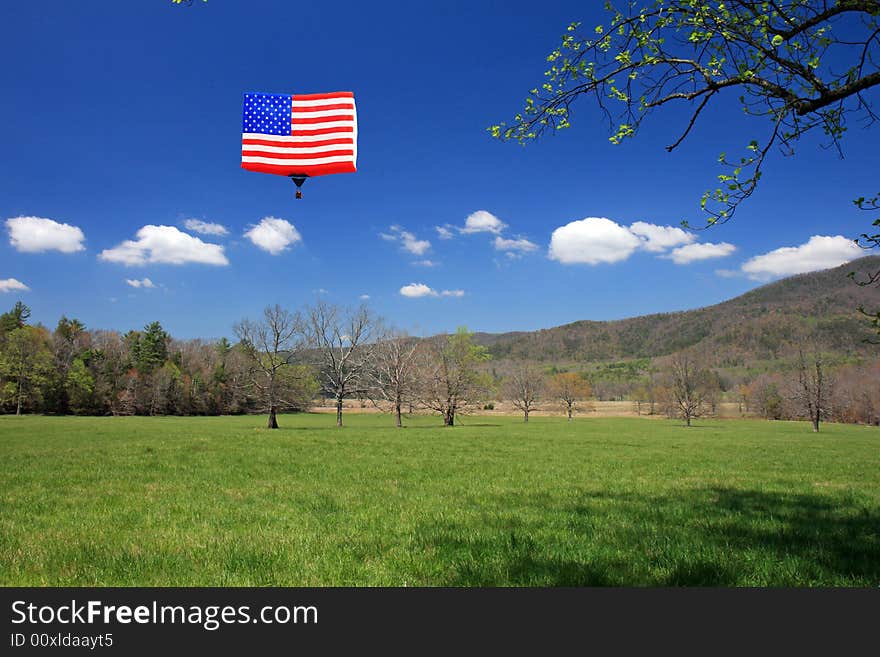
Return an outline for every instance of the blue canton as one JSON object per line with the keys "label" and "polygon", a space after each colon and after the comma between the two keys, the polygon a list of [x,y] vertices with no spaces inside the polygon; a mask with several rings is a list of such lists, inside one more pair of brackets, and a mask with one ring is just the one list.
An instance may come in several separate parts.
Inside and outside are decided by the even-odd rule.
{"label": "blue canton", "polygon": [[291,95],[249,93],[244,96],[242,133],[257,133],[277,135],[291,135]]}

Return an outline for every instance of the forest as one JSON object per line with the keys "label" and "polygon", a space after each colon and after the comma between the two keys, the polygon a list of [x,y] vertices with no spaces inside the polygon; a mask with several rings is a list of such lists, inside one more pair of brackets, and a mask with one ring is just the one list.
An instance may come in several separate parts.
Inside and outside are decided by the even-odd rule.
{"label": "forest", "polygon": [[305,411],[315,405],[336,404],[338,426],[343,424],[343,401],[353,399],[392,414],[400,427],[403,415],[417,412],[436,413],[450,426],[458,415],[492,408],[504,400],[526,419],[536,410],[565,414],[590,413],[592,401],[630,401],[633,414],[679,417],[689,424],[692,418],[717,415],[720,403],[735,404],[740,415],[775,419],[810,419],[817,431],[820,420],[880,425],[880,357],[846,360],[832,353],[800,348],[771,364],[749,370],[717,368],[704,350],[693,348],[655,357],[601,362],[566,359],[564,365],[539,358],[514,358],[479,343],[479,336],[463,328],[452,334],[418,339],[389,327],[366,306],[350,309],[321,302],[294,312],[272,305],[259,320],[243,320],[234,326],[234,340],[175,340],[158,321],[124,332],[88,328],[78,319],[61,317],[53,330],[30,322],[31,309],[20,301],[0,316],[0,412],[88,415],[217,415],[269,413],[269,426],[277,426],[276,412]]}

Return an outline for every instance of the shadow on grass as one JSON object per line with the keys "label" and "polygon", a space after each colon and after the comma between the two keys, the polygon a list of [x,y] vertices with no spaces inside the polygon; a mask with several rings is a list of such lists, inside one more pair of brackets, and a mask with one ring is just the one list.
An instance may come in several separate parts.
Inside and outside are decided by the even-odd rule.
{"label": "shadow on grass", "polygon": [[481,423],[469,424],[463,424],[459,423],[452,427],[445,427],[441,424],[433,425],[404,425],[404,430],[428,430],[447,429],[454,432],[456,428],[492,427],[499,427],[503,425],[499,424]]}
{"label": "shadow on grass", "polygon": [[453,429],[457,427],[465,428],[480,427],[500,427],[503,425],[499,423],[479,422],[467,422],[455,421],[457,422],[454,427],[447,427]]}
{"label": "shadow on grass", "polygon": [[446,522],[427,523],[417,531],[415,548],[427,549],[446,566],[439,584],[453,586],[743,586],[797,586],[814,585],[875,586],[880,584],[880,515],[877,508],[867,508],[851,495],[794,494],[717,487],[688,490],[674,496],[657,497],[609,493],[583,494],[576,503],[560,506],[547,494],[507,494],[494,499],[489,519],[476,526]]}

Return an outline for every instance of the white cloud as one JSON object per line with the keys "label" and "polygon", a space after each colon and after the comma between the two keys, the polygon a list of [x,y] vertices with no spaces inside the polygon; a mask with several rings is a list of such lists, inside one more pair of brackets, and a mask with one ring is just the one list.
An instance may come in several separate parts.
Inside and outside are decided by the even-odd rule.
{"label": "white cloud", "polygon": [[429,267],[435,267],[438,263],[429,259],[422,259],[424,260],[412,261],[412,265],[416,266]]}
{"label": "white cloud", "polygon": [[765,280],[826,269],[838,266],[864,255],[864,251],[850,239],[843,236],[824,236],[814,235],[804,244],[794,247],[782,247],[750,259],[742,265],[741,270],[750,278],[757,280]]}
{"label": "white cloud", "polygon": [[[551,235],[549,257],[564,264],[588,264],[613,263],[625,260],[638,250],[660,254],[673,249],[661,257],[672,259],[676,264],[685,264],[696,261],[727,256],[737,250],[735,245],[727,243],[695,243],[696,236],[677,227],[656,225],[645,222],[635,222],[628,227],[606,218],[598,217],[588,217],[557,228]],[[499,237],[496,241],[496,247],[515,240],[505,240]]]}
{"label": "white cloud", "polygon": [[65,253],[73,253],[84,250],[83,242],[85,238],[82,230],[78,227],[45,218],[26,216],[13,217],[5,221],[10,237],[10,243],[17,251],[35,253],[55,250]]}
{"label": "white cloud", "polygon": [[495,237],[493,244],[495,249],[500,251],[526,253],[534,251],[538,249],[538,245],[524,238],[510,239],[503,238],[500,235]]}
{"label": "white cloud", "polygon": [[269,216],[263,219],[244,234],[251,242],[259,248],[268,252],[272,255],[279,255],[290,247],[302,241],[301,236],[294,225],[283,219]]}
{"label": "white cloud", "polygon": [[369,294],[360,294],[358,298],[363,301],[369,300],[371,298]]}
{"label": "white cloud", "polygon": [[446,290],[438,291],[422,283],[413,283],[400,288],[399,293],[403,296],[410,298],[433,297],[462,297],[466,293],[462,290]]}
{"label": "white cloud", "polygon": [[29,287],[20,281],[14,278],[9,278],[7,279],[0,279],[0,293],[6,293],[16,291],[30,291]]}
{"label": "white cloud", "polygon": [[697,261],[728,256],[734,252],[737,247],[729,243],[724,242],[720,243],[700,243],[688,244],[675,249],[667,256],[662,256],[670,259],[676,264],[682,265]]}
{"label": "white cloud", "polygon": [[607,218],[589,217],[571,222],[554,230],[551,236],[549,251],[549,257],[563,264],[588,264],[613,263],[627,259],[641,245],[641,240],[627,228]]}
{"label": "white cloud", "polygon": [[464,228],[460,229],[461,232],[467,234],[483,232],[487,232],[499,235],[506,226],[502,221],[492,214],[484,210],[479,210],[469,215],[466,219]]}
{"label": "white cloud", "polygon": [[130,286],[136,288],[154,288],[157,286],[148,278],[141,279],[126,279],[125,282]]}
{"label": "white cloud", "polygon": [[678,227],[657,225],[640,221],[630,225],[629,230],[643,240],[642,247],[647,252],[663,252],[670,248],[688,244],[696,240],[696,236]]}
{"label": "white cloud", "polygon": [[197,219],[187,219],[184,223],[184,227],[188,230],[201,234],[209,235],[224,236],[229,233],[228,229],[224,226],[220,224],[207,222]]}
{"label": "white cloud", "polygon": [[114,248],[102,251],[99,255],[99,259],[131,266],[153,263],[179,265],[193,263],[216,265],[229,265],[223,246],[204,242],[200,239],[183,232],[172,226],[145,225],[136,234],[136,240],[126,240]]}
{"label": "white cloud", "polygon": [[439,239],[444,240],[452,239],[454,236],[454,229],[455,227],[448,223],[441,226],[435,226],[435,230],[437,233]]}
{"label": "white cloud", "polygon": [[411,298],[416,298],[428,296],[437,296],[437,292],[425,284],[419,283],[411,283],[413,284],[406,285],[400,288],[399,293],[403,296]]}
{"label": "white cloud", "polygon": [[422,255],[431,248],[431,243],[427,240],[420,240],[416,238],[414,234],[406,231],[401,231],[400,237],[404,250],[414,255]]}
{"label": "white cloud", "polygon": [[431,243],[427,240],[420,240],[411,232],[404,230],[400,225],[393,225],[389,227],[390,233],[380,233],[380,237],[387,241],[399,242],[404,250],[414,255],[420,256],[427,252],[431,247]]}

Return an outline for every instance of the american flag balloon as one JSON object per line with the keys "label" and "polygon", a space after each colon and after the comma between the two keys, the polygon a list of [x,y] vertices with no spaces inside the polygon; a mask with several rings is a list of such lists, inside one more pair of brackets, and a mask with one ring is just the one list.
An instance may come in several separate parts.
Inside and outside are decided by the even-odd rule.
{"label": "american flag balloon", "polygon": [[355,172],[357,156],[357,117],[354,95],[351,91],[315,94],[284,94],[244,93],[242,125],[242,168],[253,171],[290,176],[299,187],[306,178],[330,174]]}

